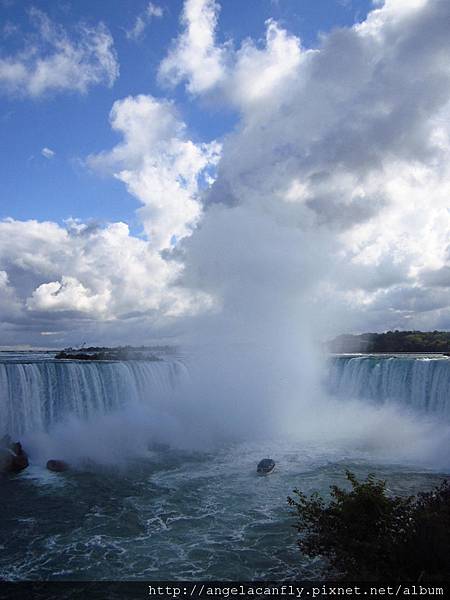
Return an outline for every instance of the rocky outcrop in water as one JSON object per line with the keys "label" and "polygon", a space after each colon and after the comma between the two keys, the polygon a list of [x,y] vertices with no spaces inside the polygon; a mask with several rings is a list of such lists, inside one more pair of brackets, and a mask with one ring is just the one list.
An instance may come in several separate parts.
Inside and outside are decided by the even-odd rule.
{"label": "rocky outcrop in water", "polygon": [[63,350],[55,355],[55,359],[60,360],[104,361],[128,361],[132,360],[145,361],[161,361],[162,359],[154,353],[144,349],[140,350],[130,347],[108,348],[98,348],[93,347],[85,349],[69,349]]}
{"label": "rocky outcrop in water", "polygon": [[12,442],[10,436],[4,436],[0,441],[0,474],[13,474],[21,471],[28,467],[28,457],[25,451],[24,451],[20,442]]}
{"label": "rocky outcrop in water", "polygon": [[55,472],[63,472],[68,470],[69,469],[69,465],[64,461],[55,459],[50,459],[49,461],[48,459],[46,466],[48,470]]}

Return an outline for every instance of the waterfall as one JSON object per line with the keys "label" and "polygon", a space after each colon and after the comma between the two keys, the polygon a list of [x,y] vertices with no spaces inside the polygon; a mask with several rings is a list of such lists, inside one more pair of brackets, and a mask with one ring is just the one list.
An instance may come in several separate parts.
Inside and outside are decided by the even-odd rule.
{"label": "waterfall", "polygon": [[[6,359],[0,361],[0,435],[6,432],[14,436],[22,436],[25,432],[48,431],[51,426],[71,416],[88,421],[97,415],[110,414],[128,405],[144,405],[154,408],[166,408],[171,394],[187,375],[187,369],[182,361],[175,357],[158,361],[126,361],[122,362],[78,361],[60,361],[49,358],[41,359]],[[328,392],[338,397],[363,400],[378,404],[398,403],[416,411],[432,413],[450,420],[450,360],[443,357],[435,358],[367,356],[336,356],[329,361],[325,385]]]}
{"label": "waterfall", "polygon": [[326,387],[331,394],[348,398],[357,398],[381,404],[393,402],[401,404],[418,411],[438,414],[450,419],[450,360],[444,357],[434,358],[371,356],[341,356],[331,358],[326,383]]}
{"label": "waterfall", "polygon": [[36,361],[11,361],[0,362],[0,434],[6,432],[17,436],[29,431],[46,431],[52,425],[71,415],[88,420],[96,414],[105,414],[118,409],[129,403],[157,402],[168,396],[182,377],[186,375],[186,369],[183,363],[177,360],[113,362],[38,360]]}

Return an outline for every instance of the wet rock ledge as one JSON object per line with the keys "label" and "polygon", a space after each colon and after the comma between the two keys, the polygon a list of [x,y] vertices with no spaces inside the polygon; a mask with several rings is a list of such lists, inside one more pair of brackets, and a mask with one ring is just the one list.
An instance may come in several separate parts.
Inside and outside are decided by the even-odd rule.
{"label": "wet rock ledge", "polygon": [[11,437],[7,435],[0,439],[0,474],[15,474],[27,468],[29,463],[27,454],[23,449],[20,441],[12,442]]}

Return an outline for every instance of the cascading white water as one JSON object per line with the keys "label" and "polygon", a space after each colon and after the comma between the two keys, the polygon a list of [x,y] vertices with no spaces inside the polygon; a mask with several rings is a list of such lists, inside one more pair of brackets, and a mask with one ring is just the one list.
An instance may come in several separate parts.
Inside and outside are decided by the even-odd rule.
{"label": "cascading white water", "polygon": [[[111,414],[129,406],[139,406],[153,410],[153,415],[172,415],[181,423],[185,423],[197,401],[192,404],[183,392],[183,401],[172,406],[169,399],[172,393],[188,374],[184,362],[174,358],[158,361],[130,361],[118,362],[41,360],[30,357],[25,360],[7,359],[0,362],[0,434],[5,433],[15,436],[42,431],[49,431],[55,425],[71,417],[84,421],[92,421],[98,416]],[[411,357],[341,356],[330,359],[325,388],[330,394],[348,400],[365,400],[378,404],[400,404],[417,412],[427,412],[450,419],[450,360],[443,358],[434,359]],[[195,414],[200,418],[209,408],[202,405]],[[235,396],[230,392],[227,403]],[[230,418],[228,411],[222,418]]]}
{"label": "cascading white water", "polygon": [[340,356],[331,359],[327,380],[327,389],[331,394],[352,399],[365,399],[381,404],[393,402],[404,405],[415,410],[437,414],[450,418],[450,360],[444,357],[437,358],[357,356]]}
{"label": "cascading white water", "polygon": [[183,363],[177,360],[112,362],[40,360],[28,362],[0,362],[0,433],[7,432],[12,435],[21,435],[26,432],[47,430],[51,426],[69,416],[73,416],[87,420],[98,414],[107,414],[128,404],[150,402],[160,399],[169,393],[186,373],[186,369]]}

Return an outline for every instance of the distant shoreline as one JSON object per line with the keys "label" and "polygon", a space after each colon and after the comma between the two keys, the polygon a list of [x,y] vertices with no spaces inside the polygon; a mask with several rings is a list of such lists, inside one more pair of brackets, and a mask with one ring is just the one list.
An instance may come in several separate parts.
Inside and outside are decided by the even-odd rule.
{"label": "distant shoreline", "polygon": [[344,334],[337,337],[332,340],[327,344],[327,348],[330,352],[342,354],[344,353],[383,354],[433,354],[450,355],[450,332],[444,331],[439,331],[425,332],[413,330],[414,331],[400,331],[396,330],[383,333],[365,333],[357,335],[349,334]]}

